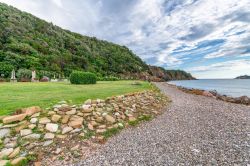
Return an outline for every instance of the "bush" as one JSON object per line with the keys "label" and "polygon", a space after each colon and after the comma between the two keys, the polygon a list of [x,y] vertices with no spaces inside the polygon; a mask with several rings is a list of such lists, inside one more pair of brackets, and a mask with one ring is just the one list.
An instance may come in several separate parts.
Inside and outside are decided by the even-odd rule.
{"label": "bush", "polygon": [[4,78],[7,78],[11,76],[11,73],[14,67],[10,64],[2,62],[0,62],[0,76]]}
{"label": "bush", "polygon": [[93,73],[87,72],[75,71],[71,73],[70,78],[70,82],[73,84],[96,84],[97,79],[95,74]]}
{"label": "bush", "polygon": [[20,69],[17,71],[17,75],[16,73],[18,80],[20,80],[22,82],[26,82],[30,81],[30,80],[32,76],[32,71],[27,69]]}

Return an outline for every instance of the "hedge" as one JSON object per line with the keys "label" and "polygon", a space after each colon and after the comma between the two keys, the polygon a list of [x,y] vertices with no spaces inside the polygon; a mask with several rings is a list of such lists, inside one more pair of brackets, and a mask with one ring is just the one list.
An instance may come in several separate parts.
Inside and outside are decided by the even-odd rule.
{"label": "hedge", "polygon": [[71,84],[96,84],[97,79],[95,74],[90,72],[89,72],[73,71],[70,76],[70,80]]}

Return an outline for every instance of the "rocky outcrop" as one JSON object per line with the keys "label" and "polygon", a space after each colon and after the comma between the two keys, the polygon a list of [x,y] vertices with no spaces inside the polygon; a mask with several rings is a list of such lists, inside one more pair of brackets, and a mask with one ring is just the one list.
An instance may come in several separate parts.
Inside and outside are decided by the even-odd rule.
{"label": "rocky outcrop", "polygon": [[239,76],[234,79],[250,79],[250,76],[246,75],[242,75],[244,76]]}
{"label": "rocky outcrop", "polygon": [[[181,87],[177,87],[184,92],[193,94],[205,96],[210,97],[227,102],[239,104],[250,105],[250,98],[247,96],[235,97],[231,97],[226,95],[222,95],[220,94],[216,91],[209,91],[197,89],[192,89]],[[170,86],[174,86],[176,85],[172,85]]]}

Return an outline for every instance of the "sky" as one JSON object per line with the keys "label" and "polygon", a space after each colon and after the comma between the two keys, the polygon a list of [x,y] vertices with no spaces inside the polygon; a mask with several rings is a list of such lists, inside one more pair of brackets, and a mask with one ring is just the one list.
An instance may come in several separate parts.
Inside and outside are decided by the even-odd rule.
{"label": "sky", "polygon": [[163,67],[167,69],[181,69],[189,72],[197,78],[233,78],[240,75],[250,74],[250,0],[0,0],[0,1],[32,14],[40,18],[66,29],[85,35],[92,36],[126,46],[143,59],[146,63]]}

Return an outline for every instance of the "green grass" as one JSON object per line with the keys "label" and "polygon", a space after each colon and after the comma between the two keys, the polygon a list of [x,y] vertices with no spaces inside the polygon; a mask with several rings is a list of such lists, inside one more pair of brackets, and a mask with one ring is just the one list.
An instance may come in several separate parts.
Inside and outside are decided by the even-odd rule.
{"label": "green grass", "polygon": [[143,81],[141,85],[131,85],[133,81],[106,81],[104,82],[99,82],[94,85],[72,85],[69,83],[51,83],[53,82],[45,83],[0,83],[0,115],[4,115],[9,114],[13,112],[19,108],[23,108],[31,106],[39,106],[43,108],[46,108],[58,102],[63,100],[70,101],[75,104],[79,104],[90,98],[91,99],[95,99],[97,98],[104,99],[107,97],[124,94],[132,92],[140,91],[152,88],[150,84]]}

